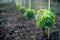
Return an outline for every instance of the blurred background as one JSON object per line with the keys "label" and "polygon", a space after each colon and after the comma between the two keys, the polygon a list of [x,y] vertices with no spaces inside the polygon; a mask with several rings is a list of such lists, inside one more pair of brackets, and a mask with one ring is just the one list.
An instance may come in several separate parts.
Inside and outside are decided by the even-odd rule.
{"label": "blurred background", "polygon": [[[31,0],[31,7],[35,9],[36,9],[39,8],[37,9],[42,8],[47,8],[48,6],[48,0]],[[19,3],[27,8],[29,7],[29,0],[0,0],[0,3],[4,3],[17,2],[21,2]],[[59,10],[60,6],[59,7],[60,3],[60,0],[50,0],[51,2],[51,9],[54,8],[58,10]]]}

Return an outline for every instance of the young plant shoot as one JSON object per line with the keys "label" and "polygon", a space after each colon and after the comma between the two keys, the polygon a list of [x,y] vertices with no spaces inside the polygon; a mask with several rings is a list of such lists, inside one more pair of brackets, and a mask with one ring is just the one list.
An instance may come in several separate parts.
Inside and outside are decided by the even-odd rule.
{"label": "young plant shoot", "polygon": [[36,12],[32,9],[28,8],[24,14],[24,16],[28,18],[29,19],[34,18],[34,13]]}
{"label": "young plant shoot", "polygon": [[26,8],[24,7],[20,7],[19,9],[21,13],[25,13],[26,12]]}
{"label": "young plant shoot", "polygon": [[[42,9],[44,10],[38,10],[37,12],[39,15],[36,20],[36,25],[40,28],[42,28],[44,34],[45,31],[45,28],[52,28],[54,23],[55,18],[52,12],[51,12],[46,9]],[[48,34],[47,33],[47,35],[48,35]]]}
{"label": "young plant shoot", "polygon": [[19,9],[21,6],[19,2],[16,2],[16,7]]}

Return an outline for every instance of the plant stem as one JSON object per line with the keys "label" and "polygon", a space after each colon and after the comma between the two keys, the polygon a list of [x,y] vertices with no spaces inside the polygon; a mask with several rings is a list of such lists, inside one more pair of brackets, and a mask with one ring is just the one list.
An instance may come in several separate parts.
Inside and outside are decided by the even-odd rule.
{"label": "plant stem", "polygon": [[[49,40],[50,36],[50,28],[48,28],[48,40]],[[48,9],[50,12],[50,0],[48,0]]]}
{"label": "plant stem", "polygon": [[43,39],[41,40],[44,40],[45,36],[44,34],[45,30],[45,28],[42,28],[43,35]]}
{"label": "plant stem", "polygon": [[25,6],[25,0],[24,1],[24,8]]}
{"label": "plant stem", "polygon": [[29,8],[31,8],[31,0],[29,0]]}
{"label": "plant stem", "polygon": [[50,28],[48,28],[48,40],[50,37]]}
{"label": "plant stem", "polygon": [[23,5],[23,0],[21,0],[21,5]]}
{"label": "plant stem", "polygon": [[48,9],[50,12],[50,0],[48,0]]}

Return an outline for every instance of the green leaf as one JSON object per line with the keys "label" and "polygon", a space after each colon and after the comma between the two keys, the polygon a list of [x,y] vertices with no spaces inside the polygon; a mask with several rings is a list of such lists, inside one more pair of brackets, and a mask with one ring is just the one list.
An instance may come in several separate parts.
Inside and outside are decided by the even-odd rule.
{"label": "green leaf", "polygon": [[36,20],[36,24],[38,28],[45,28],[45,21],[43,20]]}

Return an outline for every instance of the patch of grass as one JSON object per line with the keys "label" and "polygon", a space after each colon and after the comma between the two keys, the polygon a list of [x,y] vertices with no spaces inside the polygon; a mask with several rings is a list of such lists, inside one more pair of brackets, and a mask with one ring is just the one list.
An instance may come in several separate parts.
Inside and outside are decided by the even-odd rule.
{"label": "patch of grass", "polygon": [[1,9],[0,7],[0,12],[4,12],[8,10],[8,8],[6,7],[2,7]]}
{"label": "patch of grass", "polygon": [[0,12],[3,12],[8,10],[8,7],[9,3],[6,3],[0,2]]}

